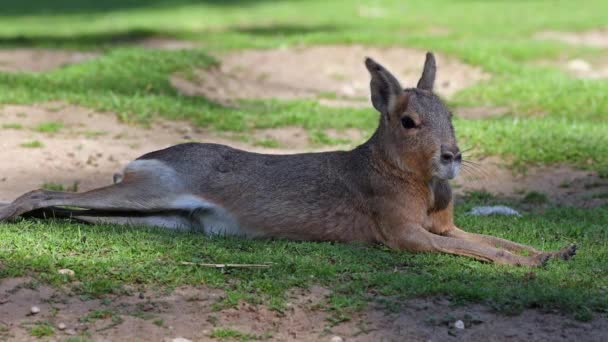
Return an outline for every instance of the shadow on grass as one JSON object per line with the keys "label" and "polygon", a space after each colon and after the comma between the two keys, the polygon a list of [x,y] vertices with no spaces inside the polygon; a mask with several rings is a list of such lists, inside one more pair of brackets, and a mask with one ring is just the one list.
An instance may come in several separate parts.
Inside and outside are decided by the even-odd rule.
{"label": "shadow on grass", "polygon": [[92,14],[146,8],[146,9],[155,8],[159,9],[176,7],[187,5],[203,5],[222,6],[226,7],[231,6],[245,6],[269,0],[142,0],[110,0],[98,1],[76,0],[55,0],[51,1],[43,0],[24,0],[20,1],[8,0],[0,0],[0,16],[44,15],[81,14]]}
{"label": "shadow on grass", "polygon": [[[164,31],[148,29],[135,29],[117,32],[109,32],[87,33],[68,35],[36,35],[0,36],[0,48],[21,47],[77,48],[84,49],[93,49],[126,46],[148,38],[166,38],[200,40],[212,33],[208,31],[193,32],[189,31]],[[311,34],[332,33],[339,31],[338,26],[326,25],[273,24],[275,25],[245,26],[238,26],[228,27],[224,30],[215,32],[212,34],[238,34],[246,36],[254,36],[262,38],[299,36]]]}
{"label": "shadow on grass", "polygon": [[159,32],[150,30],[138,29],[136,30],[130,30],[122,32],[106,32],[91,34],[84,34],[64,36],[45,35],[25,36],[0,37],[0,47],[4,48],[17,47],[62,47],[85,48],[97,48],[106,46],[121,45],[127,45],[147,38],[163,36],[162,37],[170,36]]}
{"label": "shadow on grass", "polygon": [[247,26],[240,26],[228,29],[229,31],[251,35],[262,36],[288,36],[321,33],[326,33],[338,31],[338,27],[331,25],[319,25],[315,26],[307,25],[285,24],[275,24],[273,25]]}

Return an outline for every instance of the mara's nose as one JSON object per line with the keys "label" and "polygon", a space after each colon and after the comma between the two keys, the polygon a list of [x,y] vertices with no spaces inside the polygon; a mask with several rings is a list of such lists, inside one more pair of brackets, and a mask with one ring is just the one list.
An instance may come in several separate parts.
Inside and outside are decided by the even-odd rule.
{"label": "mara's nose", "polygon": [[440,155],[441,161],[441,162],[446,164],[451,163],[455,161],[460,162],[462,158],[461,154],[458,148],[454,148],[450,149],[442,147],[441,156]]}

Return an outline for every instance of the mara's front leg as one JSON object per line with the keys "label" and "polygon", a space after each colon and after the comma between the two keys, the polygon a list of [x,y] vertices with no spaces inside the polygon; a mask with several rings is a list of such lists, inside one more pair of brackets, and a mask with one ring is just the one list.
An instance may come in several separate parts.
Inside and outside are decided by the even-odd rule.
{"label": "mara's front leg", "polygon": [[507,250],[516,253],[521,253],[533,256],[544,255],[550,258],[569,260],[576,254],[577,249],[575,244],[571,244],[556,251],[551,251],[547,252],[538,250],[533,247],[493,236],[473,233],[469,233],[454,226],[451,230],[450,230],[443,234],[446,236],[469,241],[475,241]]}
{"label": "mara's front leg", "polygon": [[470,257],[483,261],[492,262],[503,264],[529,266],[542,266],[550,256],[543,254],[528,256],[517,255],[505,250],[494,247],[484,243],[435,234],[428,231],[418,224],[410,223],[404,225],[402,231],[398,236],[387,244],[392,248],[414,252],[439,252]]}
{"label": "mara's front leg", "polygon": [[475,243],[479,243],[514,253],[543,258],[556,258],[568,260],[576,254],[576,244],[569,245],[559,250],[547,252],[538,250],[533,247],[497,237],[489,235],[470,233],[463,230],[455,226],[453,222],[453,210],[452,203],[443,210],[434,212],[429,215],[430,221],[430,231],[443,236],[469,241]]}

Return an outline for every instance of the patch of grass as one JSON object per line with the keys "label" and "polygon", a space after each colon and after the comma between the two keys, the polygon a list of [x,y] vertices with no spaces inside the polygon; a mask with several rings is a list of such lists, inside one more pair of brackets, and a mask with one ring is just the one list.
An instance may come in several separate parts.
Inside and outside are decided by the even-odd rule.
{"label": "patch of grass", "polygon": [[93,138],[106,135],[108,134],[108,132],[102,131],[86,131],[82,133],[85,137],[89,138]]}
{"label": "patch of grass", "polygon": [[[74,289],[86,298],[101,298],[107,294],[126,294],[126,291],[123,287],[121,283],[115,279],[109,278],[95,278],[85,281],[80,284]],[[83,238],[86,240],[86,237]]]}
{"label": "patch of grass", "polygon": [[100,319],[107,319],[111,318],[115,315],[113,311],[108,309],[103,309],[105,310],[97,310],[90,312],[86,315],[82,317],[79,318],[79,321],[83,323],[88,323],[93,322]]}
{"label": "patch of grass", "polygon": [[593,195],[593,198],[604,199],[608,199],[608,192],[604,192],[602,193],[598,193]]}
{"label": "patch of grass", "polygon": [[532,192],[528,192],[523,198],[522,201],[525,203],[531,204],[538,205],[546,204],[548,202],[548,198],[547,195],[539,192],[534,191],[530,191]]}
{"label": "patch of grass", "polygon": [[268,148],[278,148],[280,147],[280,143],[276,139],[270,138],[266,138],[262,139],[254,140],[253,145]]}
{"label": "patch of grass", "polygon": [[92,342],[93,340],[89,338],[85,337],[69,337],[64,341],[67,342]]}
{"label": "patch of grass", "polygon": [[163,327],[164,325],[164,320],[159,318],[160,319],[156,319],[153,321],[153,325],[154,324],[159,327]]}
{"label": "patch of grass", "polygon": [[213,339],[228,340],[236,340],[241,342],[245,342],[255,340],[263,340],[267,339],[272,336],[268,334],[258,336],[254,334],[244,333],[234,329],[228,328],[215,328],[211,333],[209,337]]}
{"label": "patch of grass", "polygon": [[31,336],[38,337],[38,338],[50,336],[53,336],[55,332],[53,327],[48,323],[44,322],[39,322],[32,327],[29,332]]}
{"label": "patch of grass", "polygon": [[122,323],[123,321],[122,317],[112,310],[108,309],[102,309],[96,310],[90,312],[78,320],[82,323],[90,323],[94,322],[98,320],[104,320],[111,319],[110,323],[103,327],[97,329],[96,331],[102,331],[107,330]]}
{"label": "patch of grass", "polygon": [[349,139],[332,137],[322,131],[316,130],[309,133],[309,138],[312,144],[321,145],[336,145],[347,144],[351,142]]}
{"label": "patch of grass", "polygon": [[5,129],[14,129],[18,130],[23,128],[24,127],[20,124],[16,123],[9,123],[5,124],[2,124],[2,128]]}
{"label": "patch of grass", "polygon": [[78,190],[79,183],[77,182],[72,183],[72,185],[68,187],[64,186],[63,184],[51,182],[47,182],[42,184],[40,188],[53,191],[60,191],[77,192]]}
{"label": "patch of grass", "polygon": [[49,122],[45,122],[40,124],[36,126],[35,130],[39,132],[46,133],[56,133],[64,127],[63,123],[59,122],[51,121]]}
{"label": "patch of grass", "polygon": [[21,147],[28,148],[40,148],[44,147],[44,144],[41,142],[37,140],[33,140],[35,141],[30,141],[20,144]]}

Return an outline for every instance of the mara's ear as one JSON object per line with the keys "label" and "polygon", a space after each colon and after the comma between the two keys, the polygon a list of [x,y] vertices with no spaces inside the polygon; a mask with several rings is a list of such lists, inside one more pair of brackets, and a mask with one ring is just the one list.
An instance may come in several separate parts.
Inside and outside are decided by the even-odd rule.
{"label": "mara's ear", "polygon": [[397,98],[403,93],[403,89],[396,78],[387,70],[381,65],[376,62],[368,56],[365,60],[365,64],[371,75],[370,87],[372,104],[380,113],[385,114],[389,113],[397,102]]}
{"label": "mara's ear", "polygon": [[417,85],[417,88],[432,91],[433,89],[436,73],[436,62],[433,53],[427,52],[423,71],[420,79]]}

